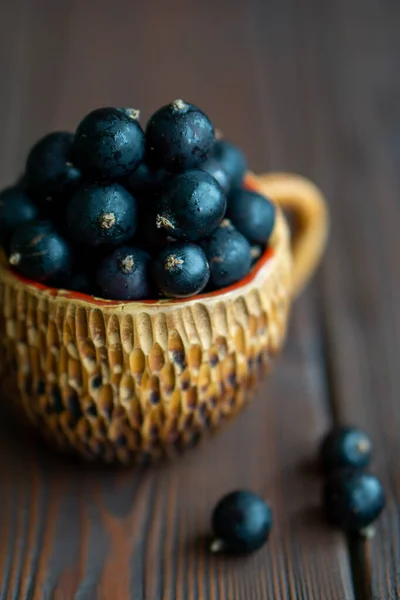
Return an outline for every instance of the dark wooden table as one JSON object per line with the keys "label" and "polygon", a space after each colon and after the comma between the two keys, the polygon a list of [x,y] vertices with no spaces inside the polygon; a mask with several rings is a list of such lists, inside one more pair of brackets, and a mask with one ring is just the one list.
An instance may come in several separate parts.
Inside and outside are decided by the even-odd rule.
{"label": "dark wooden table", "polygon": [[[203,600],[360,600],[400,598],[400,262],[399,258],[400,204],[400,2],[396,0],[219,0],[62,1],[48,0],[2,0],[0,7],[0,179],[5,186],[18,174],[29,146],[47,130],[73,127],[84,113],[100,105],[131,105],[142,108],[144,119],[160,105],[180,96],[205,108],[219,128],[245,148],[254,171],[287,169],[313,178],[329,197],[333,225],[329,250],[318,278],[294,308],[287,346],[274,372],[246,413],[213,439],[174,463],[144,473],[83,468],[47,453],[38,442],[20,431],[4,414],[1,419],[0,456],[0,599]],[[356,423],[371,433],[375,446],[374,470],[384,482],[388,505],[372,542],[353,542],[326,527],[319,513],[320,478],[314,466],[318,440],[334,421]],[[275,525],[269,544],[256,555],[238,560],[210,556],[205,547],[211,509],[222,493],[238,487],[250,487],[266,496],[274,509]]]}

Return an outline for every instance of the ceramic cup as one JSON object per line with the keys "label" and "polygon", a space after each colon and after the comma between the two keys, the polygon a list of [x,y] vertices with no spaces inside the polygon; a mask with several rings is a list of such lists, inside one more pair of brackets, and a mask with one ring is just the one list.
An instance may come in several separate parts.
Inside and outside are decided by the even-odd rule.
{"label": "ceramic cup", "polygon": [[[194,444],[203,434],[239,412],[250,398],[252,390],[283,345],[291,301],[302,289],[315,269],[323,251],[327,236],[327,213],[325,201],[320,192],[311,182],[299,176],[281,173],[258,176],[248,173],[245,186],[270,197],[277,205],[277,218],[270,245],[245,279],[229,288],[183,300],[166,300],[131,302],[106,301],[76,293],[52,289],[24,279],[9,270],[4,264],[0,268],[0,376],[3,402],[12,403],[55,446],[65,451],[72,451],[88,459],[109,462],[142,462],[172,454]],[[283,210],[289,210],[295,217],[296,226],[292,241]]]}

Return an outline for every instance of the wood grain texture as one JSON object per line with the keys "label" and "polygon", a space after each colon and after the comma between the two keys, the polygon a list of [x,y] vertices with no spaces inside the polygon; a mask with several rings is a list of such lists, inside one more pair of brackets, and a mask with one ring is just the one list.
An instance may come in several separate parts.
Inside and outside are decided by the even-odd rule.
{"label": "wood grain texture", "polygon": [[[53,457],[36,441],[18,428],[3,406],[0,421],[0,600],[132,599],[137,600],[321,600],[387,600],[399,597],[399,395],[400,323],[397,309],[400,281],[398,250],[400,180],[397,164],[400,159],[400,92],[398,73],[400,3],[393,0],[271,0],[204,2],[174,0],[95,2],[36,0],[12,0],[0,3],[0,184],[7,184],[18,174],[28,146],[47,129],[72,128],[83,114],[97,105],[131,105],[143,108],[143,119],[161,104],[181,95],[206,109],[222,131],[245,148],[254,171],[277,170],[297,171],[315,180],[332,200],[333,230],[328,258],[314,287],[295,307],[288,345],[270,380],[260,389],[256,401],[238,421],[180,460],[148,472],[100,470]],[[354,422],[369,429],[376,446],[374,469],[383,479],[388,493],[388,508],[379,524],[376,538],[366,546],[351,545],[352,563],[345,538],[325,526],[318,511],[320,480],[313,464],[317,442],[330,423],[332,400],[335,419]],[[265,495],[273,507],[275,522],[269,545],[244,561],[210,556],[206,549],[211,508],[222,493],[237,487],[250,487]]]}
{"label": "wood grain texture", "polygon": [[[397,306],[400,288],[398,245],[400,179],[398,174],[400,106],[400,87],[394,73],[398,44],[394,23],[399,21],[399,6],[388,2],[366,2],[361,15],[348,2],[334,2],[328,10],[318,12],[319,22],[304,15],[302,52],[309,58],[302,72],[314,118],[311,137],[314,149],[308,175],[313,175],[331,198],[336,200],[332,205],[332,243],[324,265],[321,292],[322,319],[325,324],[325,340],[330,373],[330,383],[335,415],[340,422],[358,424],[371,433],[375,446],[373,470],[383,481],[388,497],[387,508],[377,529],[377,535],[371,543],[351,543],[355,576],[360,598],[389,599],[400,597],[399,555],[399,488],[398,431],[400,422],[399,391],[399,343],[400,323]],[[327,32],[326,36],[318,38],[321,27]],[[313,82],[319,82],[318,89],[311,93]]]}
{"label": "wood grain texture", "polygon": [[[1,456],[9,455],[8,461],[0,464],[0,479],[9,483],[2,512],[0,569],[4,573],[3,594],[5,598],[166,598],[170,599],[221,598],[318,598],[323,589],[334,599],[353,598],[350,571],[343,539],[324,525],[319,512],[319,477],[313,464],[315,445],[327,423],[326,408],[320,401],[325,392],[324,383],[312,366],[319,352],[319,338],[313,327],[307,302],[300,302],[294,321],[291,340],[285,359],[276,369],[274,378],[260,390],[258,399],[241,419],[178,461],[143,472],[95,469],[49,456],[45,447],[9,428],[9,419],[1,437]],[[211,507],[224,492],[239,487],[255,489],[264,495],[274,508],[275,526],[269,544],[253,557],[241,560],[210,556],[207,550]]]}

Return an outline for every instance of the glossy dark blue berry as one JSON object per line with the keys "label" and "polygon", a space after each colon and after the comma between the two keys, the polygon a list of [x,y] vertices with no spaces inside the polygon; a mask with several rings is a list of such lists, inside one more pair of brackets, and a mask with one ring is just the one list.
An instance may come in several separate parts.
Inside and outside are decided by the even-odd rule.
{"label": "glossy dark blue berry", "polygon": [[267,540],[272,527],[273,522],[271,509],[261,497],[250,491],[235,491],[223,497],[219,502],[214,510],[212,517],[212,525],[214,540],[211,547],[212,551],[223,551],[244,554],[254,552],[263,546]]}
{"label": "glossy dark blue berry", "polygon": [[370,439],[362,430],[352,427],[336,427],[323,439],[320,450],[321,465],[326,474],[341,468],[362,469],[370,465],[372,454],[372,444]]}
{"label": "glossy dark blue berry", "polygon": [[149,276],[150,256],[145,252],[139,249],[128,246],[123,246],[116,249],[107,257],[101,262],[98,268],[96,278],[97,283],[104,298],[116,300],[132,300],[147,299],[151,297],[151,293]]}
{"label": "glossy dark blue berry", "polygon": [[211,155],[220,165],[227,174],[229,178],[232,187],[240,187],[248,167],[246,158],[243,152],[237,146],[226,140],[217,140],[214,146]]}
{"label": "glossy dark blue berry", "polygon": [[157,226],[167,232],[171,237],[196,241],[208,236],[221,222],[224,217],[226,209],[226,198],[220,186],[212,176],[199,170],[190,170],[170,178],[163,187],[157,206]]}
{"label": "glossy dark blue berry", "polygon": [[263,244],[267,242],[274,228],[276,213],[275,205],[267,198],[255,192],[242,189],[235,189],[229,195],[227,211],[227,216],[235,227],[253,244]]}
{"label": "glossy dark blue berry", "polygon": [[181,100],[176,100],[170,104],[162,107],[150,118],[146,130],[146,143],[147,155],[152,165],[172,171],[181,171],[194,168],[207,159],[215,140],[214,128],[208,117],[198,108]]}
{"label": "glossy dark blue berry", "polygon": [[211,235],[200,242],[200,244],[206,255],[210,268],[210,284],[215,289],[226,287],[240,280],[248,274],[251,266],[251,248],[249,243],[244,236],[237,231],[232,225],[229,220],[225,219],[218,228],[215,229]]}
{"label": "glossy dark blue berry", "polygon": [[105,184],[84,184],[76,193],[70,202],[67,212],[68,229],[70,237],[78,242],[92,246],[109,245],[116,246],[130,240],[136,231],[137,221],[137,203],[133,196],[121,185],[117,183]]}
{"label": "glossy dark blue berry", "polygon": [[214,177],[221,187],[225,195],[227,195],[230,189],[230,180],[229,176],[218,161],[214,158],[210,157],[203,164],[199,165],[198,169],[207,173]]}
{"label": "glossy dark blue berry", "polygon": [[106,108],[100,108],[89,113],[78,126],[73,144],[73,158],[76,163],[86,175],[97,178],[116,179],[127,177],[139,165],[143,158],[145,149],[145,143],[144,134],[138,122],[138,111],[128,109]]}
{"label": "glossy dark blue berry", "polygon": [[71,155],[73,138],[73,134],[66,132],[54,132],[45,136],[34,145],[28,156],[26,166],[26,181],[28,189],[39,201],[43,212],[52,217],[64,214],[65,205],[71,195],[80,183],[82,178],[80,170],[73,164]]}
{"label": "glossy dark blue berry", "polygon": [[147,194],[156,193],[159,189],[162,182],[169,174],[163,169],[152,169],[146,162],[142,162],[128,178],[126,182],[126,187],[133,195],[138,194]]}
{"label": "glossy dark blue berry", "polygon": [[380,481],[373,475],[349,469],[336,471],[326,480],[323,490],[323,504],[328,521],[335,526],[349,532],[361,532],[374,522],[383,510],[385,503],[385,495]]}
{"label": "glossy dark blue berry", "polygon": [[10,239],[17,228],[24,223],[35,219],[38,214],[38,210],[36,206],[23,190],[18,187],[10,187],[0,192],[0,242],[3,247],[8,250]]}
{"label": "glossy dark blue berry", "polygon": [[198,245],[187,242],[174,242],[166,245],[156,256],[153,263],[152,270],[153,280],[159,291],[167,297],[176,298],[190,297],[202,291],[208,282],[209,276],[209,266],[205,255],[202,249]]}
{"label": "glossy dark blue berry", "polygon": [[55,231],[51,222],[47,221],[31,221],[20,226],[14,234],[11,240],[9,262],[12,267],[26,277],[32,280],[59,286],[66,284],[71,267],[71,251],[65,240]]}

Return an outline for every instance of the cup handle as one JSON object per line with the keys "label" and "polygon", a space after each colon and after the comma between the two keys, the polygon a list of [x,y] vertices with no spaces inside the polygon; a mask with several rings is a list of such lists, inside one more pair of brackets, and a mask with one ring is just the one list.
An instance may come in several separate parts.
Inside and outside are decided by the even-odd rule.
{"label": "cup handle", "polygon": [[306,285],[316,269],[324,251],[328,237],[329,219],[326,200],[320,190],[309,180],[299,175],[284,173],[263,174],[256,177],[260,191],[272,199],[285,210],[294,213],[296,225],[292,239],[293,265],[293,293],[296,297]]}

